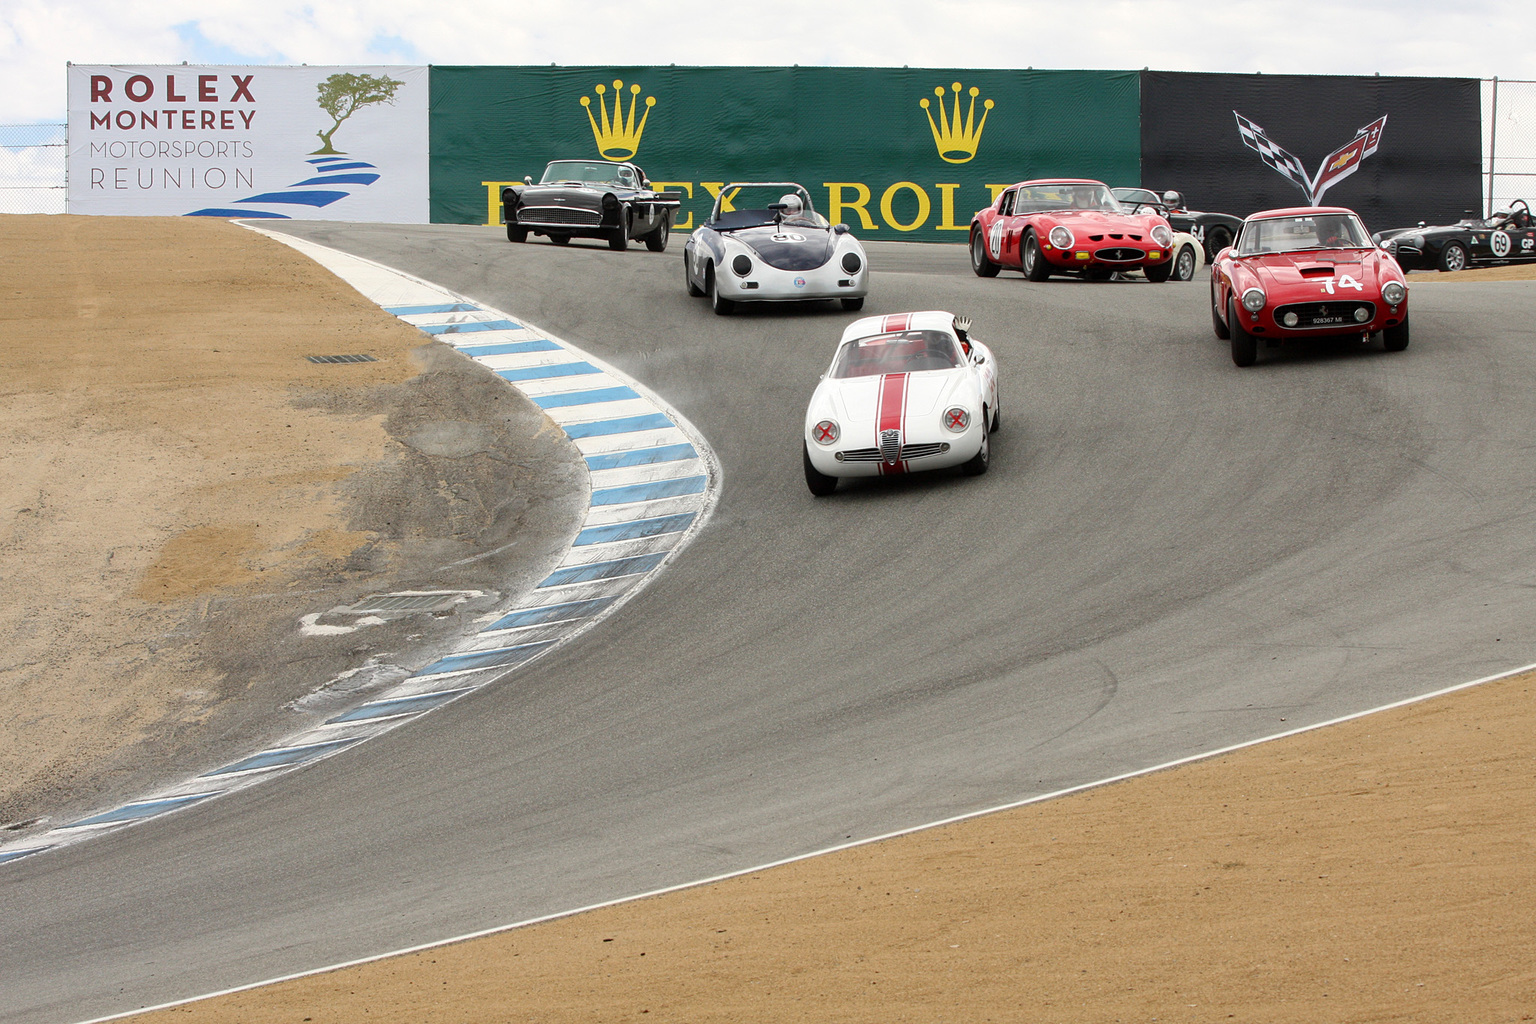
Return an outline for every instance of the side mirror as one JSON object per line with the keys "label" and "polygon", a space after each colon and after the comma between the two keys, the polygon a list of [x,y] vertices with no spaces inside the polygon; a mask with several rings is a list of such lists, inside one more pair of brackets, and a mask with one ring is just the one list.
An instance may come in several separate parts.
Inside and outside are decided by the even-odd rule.
{"label": "side mirror", "polygon": [[525,175],[523,180],[526,185],[533,185],[533,180],[531,175]]}

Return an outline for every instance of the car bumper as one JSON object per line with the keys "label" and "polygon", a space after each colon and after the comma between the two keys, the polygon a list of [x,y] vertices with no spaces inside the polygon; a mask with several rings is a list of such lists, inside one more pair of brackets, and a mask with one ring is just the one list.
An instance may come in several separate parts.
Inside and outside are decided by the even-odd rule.
{"label": "car bumper", "polygon": [[745,276],[738,276],[728,265],[717,270],[715,284],[722,297],[739,302],[762,301],[793,301],[835,298],[857,298],[866,296],[868,291],[868,265],[866,259],[858,274],[849,275],[835,258],[823,266],[807,271],[782,271],[754,259],[751,272]]}
{"label": "car bumper", "polygon": [[947,434],[943,437],[914,436],[906,438],[902,453],[904,457],[893,463],[885,462],[878,454],[878,450],[865,445],[841,443],[824,448],[807,438],[806,446],[812,464],[822,475],[844,478],[886,476],[940,469],[958,466],[972,459],[981,448],[986,428],[980,415],[976,415],[969,429],[961,434]]}

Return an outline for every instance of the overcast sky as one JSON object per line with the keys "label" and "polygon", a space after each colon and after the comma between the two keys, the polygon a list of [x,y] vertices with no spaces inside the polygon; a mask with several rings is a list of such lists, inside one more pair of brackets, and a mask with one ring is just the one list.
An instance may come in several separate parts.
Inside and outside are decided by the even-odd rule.
{"label": "overcast sky", "polygon": [[65,120],[65,64],[495,64],[632,65],[636,64],[893,66],[1161,70],[1326,74],[1440,75],[1536,79],[1536,48],[1529,41],[1536,15],[1530,0],[1202,0],[885,0],[791,0],[753,5],[742,3],[531,0],[0,0],[0,125]]}

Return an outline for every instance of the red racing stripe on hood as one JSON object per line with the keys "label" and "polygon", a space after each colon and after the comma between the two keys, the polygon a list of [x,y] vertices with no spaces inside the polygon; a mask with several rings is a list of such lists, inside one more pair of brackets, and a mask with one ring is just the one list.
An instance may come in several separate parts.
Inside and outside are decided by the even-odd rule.
{"label": "red racing stripe on hood", "polygon": [[[900,431],[904,441],[904,421],[907,392],[908,373],[881,375],[877,405],[877,421],[876,446],[880,444],[881,434],[888,430]],[[881,475],[903,473],[906,467],[904,461],[892,464],[881,461]]]}
{"label": "red racing stripe on hood", "polygon": [[891,314],[884,317],[881,329],[882,333],[908,330],[910,326],[910,314]]}

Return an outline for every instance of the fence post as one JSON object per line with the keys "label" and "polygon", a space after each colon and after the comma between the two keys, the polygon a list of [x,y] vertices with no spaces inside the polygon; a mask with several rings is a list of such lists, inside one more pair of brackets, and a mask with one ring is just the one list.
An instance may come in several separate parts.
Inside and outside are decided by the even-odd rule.
{"label": "fence post", "polygon": [[1487,207],[1485,213],[1485,217],[1492,217],[1494,210],[1494,185],[1496,165],[1497,109],[1499,76],[1494,76],[1492,80],[1492,92],[1490,122],[1489,166]]}

